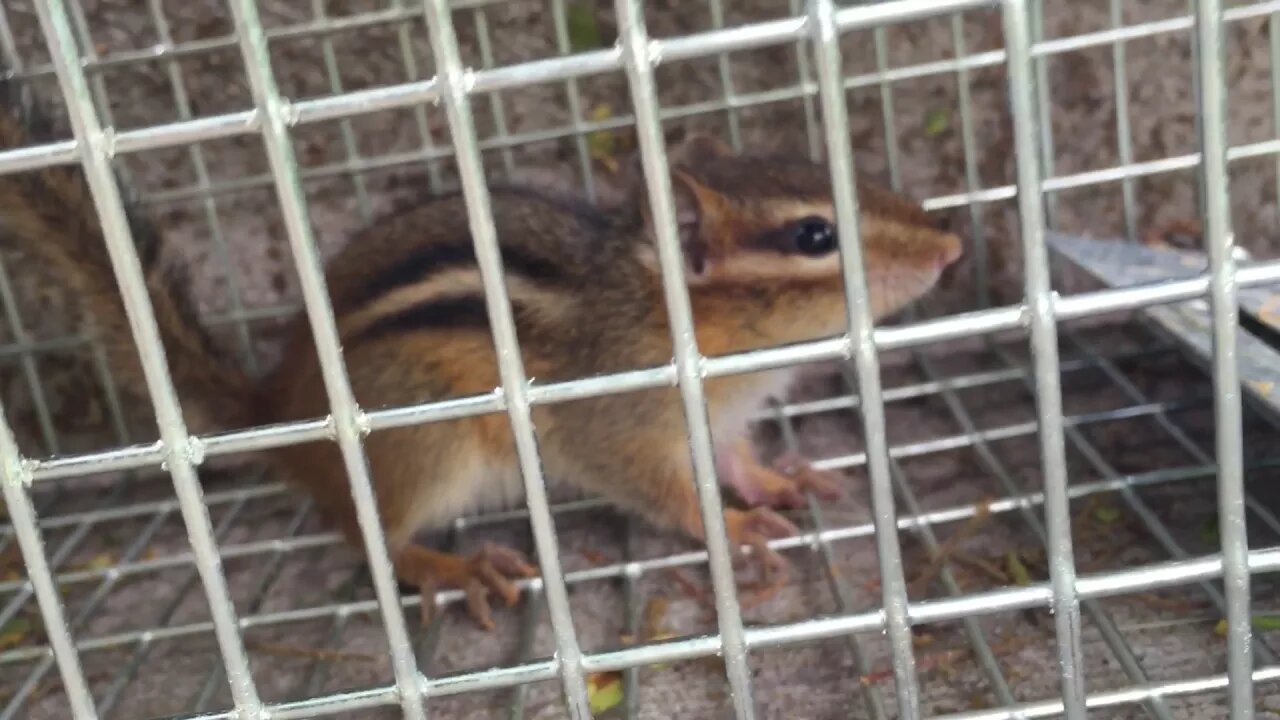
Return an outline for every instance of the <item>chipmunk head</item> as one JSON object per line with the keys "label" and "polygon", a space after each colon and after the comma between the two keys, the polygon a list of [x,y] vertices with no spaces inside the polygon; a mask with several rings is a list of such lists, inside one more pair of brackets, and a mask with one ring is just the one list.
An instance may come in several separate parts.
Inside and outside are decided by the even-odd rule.
{"label": "chipmunk head", "polygon": [[[839,245],[829,168],[804,159],[737,155],[723,142],[707,135],[693,135],[668,152],[686,274],[691,290],[730,290],[747,287],[843,293]],[[873,314],[877,318],[895,312],[933,288],[943,270],[961,256],[960,238],[936,228],[931,218],[912,200],[859,182],[860,236]],[[651,228],[646,202],[645,223]]]}

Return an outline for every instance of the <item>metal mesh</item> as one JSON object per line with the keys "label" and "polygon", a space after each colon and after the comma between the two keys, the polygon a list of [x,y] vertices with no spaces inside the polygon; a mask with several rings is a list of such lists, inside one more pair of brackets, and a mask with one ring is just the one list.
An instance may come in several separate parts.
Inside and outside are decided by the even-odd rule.
{"label": "metal mesh", "polygon": [[[583,3],[553,0],[544,7],[555,53],[507,62],[490,29],[489,1],[314,4],[304,9],[233,0],[212,32],[194,31],[162,0],[98,11],[144,17],[153,44],[102,50],[80,4],[50,0],[1,10],[0,47],[18,77],[62,97],[75,140],[0,153],[0,173],[79,162],[88,176],[139,345],[159,431],[155,442],[137,442],[100,354],[91,350],[118,445],[68,451],[42,378],[47,356],[85,348],[82,339],[24,318],[13,273],[0,272],[10,343],[1,349],[30,395],[35,439],[21,439],[11,409],[0,437],[6,515],[0,539],[0,717],[156,717],[471,716],[589,717],[593,676],[622,670],[625,700],[615,713],[688,717],[1085,717],[1247,717],[1277,713],[1275,629],[1250,617],[1276,610],[1267,573],[1280,569],[1280,522],[1260,489],[1275,471],[1270,428],[1242,408],[1231,353],[1217,353],[1209,379],[1130,310],[1209,297],[1218,348],[1235,346],[1235,289],[1280,280],[1280,262],[1234,265],[1227,165],[1277,154],[1274,137],[1228,146],[1224,26],[1280,14],[1280,3],[1193,3],[1192,14],[1125,26],[1121,2],[1109,2],[1111,28],[1046,40],[1043,5],[1019,0],[906,0],[838,8],[829,0],[789,4],[768,18],[734,19],[731,3],[707,2],[708,27],[682,27],[680,12],[617,0],[617,45],[577,50],[569,25]],[[852,130],[845,89],[878,91],[887,182],[906,186],[894,84],[924,78],[956,83],[965,190],[929,196],[926,208],[967,212],[971,283],[947,314],[871,329],[857,252],[844,254],[852,320],[841,338],[735,356],[703,358],[693,342],[664,158],[662,124],[722,115],[729,139],[746,145],[750,109],[794,103],[808,154],[831,161],[844,247],[855,247]],[[592,188],[591,133],[633,126],[645,166],[677,353],[672,366],[559,384],[530,384],[520,364],[484,180],[539,156],[525,147],[565,146],[580,181]],[[365,412],[352,397],[321,272],[326,237],[377,212],[388,168],[422,170],[431,189],[463,188],[502,365],[500,394]],[[485,637],[451,614],[420,628],[414,598],[400,597],[380,535],[361,437],[368,432],[489,412],[507,413],[517,438],[528,508],[460,520],[446,541],[459,549],[495,536],[531,545],[543,576],[524,585],[523,605]],[[189,437],[157,336],[113,167],[151,156],[181,157],[192,178],[143,195],[150,208],[194,201],[224,287],[208,322],[226,328],[253,371],[271,361],[258,347],[264,321],[303,311],[315,335],[332,416],[298,424]],[[704,551],[611,516],[597,500],[549,496],[538,459],[530,406],[674,383],[681,392],[709,540]],[[810,498],[802,536],[773,543],[797,565],[796,580],[764,605],[744,607],[733,583],[703,404],[704,379],[801,363],[827,368],[758,418],[761,442],[818,458],[817,467],[851,472],[852,498],[829,507]],[[1043,232],[1064,225],[1073,190],[1114,189],[1125,235],[1138,234],[1142,179],[1191,169],[1198,173],[1212,271],[1202,279],[1054,295]],[[370,553],[362,559],[315,523],[311,506],[269,478],[235,477],[201,488],[207,465],[228,454],[326,438],[339,443]],[[1173,34],[1195,39],[1196,147],[1140,161],[1130,135],[1125,42]],[[1117,155],[1114,166],[1057,173],[1048,58],[1104,48],[1114,61]],[[269,190],[289,245],[286,301],[250,299],[226,216],[243,214],[237,195]],[[970,106],[973,73],[1007,69],[1010,177],[983,176]],[[154,65],[176,103],[170,116],[113,128],[132,67]],[[397,82],[348,91],[343,69],[359,61],[349,31],[377,30],[404,73]],[[919,22],[949,23],[955,56],[898,66],[886,27]],[[744,89],[737,69],[775,48],[790,48],[797,81],[783,88]],[[661,98],[664,69],[710,62],[718,97]],[[1015,290],[1002,294],[993,250],[1006,231],[984,215],[1016,202]],[[545,126],[513,131],[505,92],[552,105],[545,88],[559,90]],[[374,151],[361,119],[398,112],[413,144]],[[320,71],[300,79],[283,74],[276,49],[293,41],[315,43]],[[229,180],[215,172],[217,143],[244,143],[259,165]],[[248,79],[233,99],[193,82],[188,62],[210,62],[213,75]],[[969,51],[962,21],[978,12],[999,32],[1000,49]],[[608,82],[629,107],[598,116],[583,106],[596,82]],[[873,72],[850,72],[845,57],[852,35],[871,38]],[[663,605],[670,636],[639,644],[654,606]],[[339,178],[348,182],[328,209],[307,189]],[[653,30],[655,15],[684,35]]]}

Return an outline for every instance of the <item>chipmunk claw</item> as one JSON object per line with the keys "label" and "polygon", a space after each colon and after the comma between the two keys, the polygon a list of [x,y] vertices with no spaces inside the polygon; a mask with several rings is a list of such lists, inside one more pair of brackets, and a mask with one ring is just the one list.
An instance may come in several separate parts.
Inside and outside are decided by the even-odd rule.
{"label": "chipmunk claw", "polygon": [[422,623],[430,622],[435,613],[435,592],[442,587],[462,590],[465,594],[468,613],[476,623],[486,630],[495,629],[489,598],[491,594],[500,597],[509,608],[519,601],[520,590],[511,579],[537,576],[537,571],[527,560],[524,555],[513,549],[490,543],[469,556],[433,551],[418,547],[408,548],[398,564],[405,579],[416,578],[410,582],[418,587],[422,600],[421,605]]}
{"label": "chipmunk claw", "polygon": [[833,500],[841,495],[837,474],[814,469],[811,464],[797,453],[789,452],[778,458],[771,467],[761,464],[755,457],[749,441],[740,441],[721,456],[720,467],[723,482],[732,487],[747,504],[754,507],[787,508],[801,508],[806,504],[805,493],[810,492],[824,500]]}
{"label": "chipmunk claw", "polygon": [[793,479],[797,487],[801,490],[810,492],[823,500],[836,500],[842,495],[839,474],[831,471],[815,469],[807,459],[795,452],[787,452],[777,458],[772,467],[786,477]]}
{"label": "chipmunk claw", "polygon": [[759,569],[763,582],[768,585],[780,584],[785,581],[790,565],[788,561],[768,546],[768,541],[796,535],[800,533],[795,525],[769,508],[760,507],[745,511],[730,509],[725,512],[726,531],[736,560],[740,562],[744,558],[742,551],[743,546],[751,548],[753,558]]}

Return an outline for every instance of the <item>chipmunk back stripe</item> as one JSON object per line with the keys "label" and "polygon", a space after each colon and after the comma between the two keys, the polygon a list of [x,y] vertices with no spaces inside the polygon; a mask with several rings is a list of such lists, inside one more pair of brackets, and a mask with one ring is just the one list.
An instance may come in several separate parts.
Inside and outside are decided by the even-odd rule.
{"label": "chipmunk back stripe", "polygon": [[[434,274],[451,269],[476,266],[474,247],[469,238],[463,238],[460,242],[429,246],[411,253],[389,270],[375,277],[347,306],[353,309],[399,289],[424,281]],[[501,247],[504,274],[521,276],[530,280],[553,283],[565,277],[557,265],[549,261],[510,247]]]}
{"label": "chipmunk back stripe", "polygon": [[383,336],[418,330],[437,329],[482,329],[489,332],[489,322],[485,299],[481,296],[467,295],[465,296],[440,298],[409,307],[381,318],[362,329],[351,341],[364,341]]}
{"label": "chipmunk back stripe", "polygon": [[[335,309],[340,312],[365,305],[386,294],[429,279],[433,274],[476,265],[474,245],[469,233],[461,232],[455,240],[421,246],[396,262],[388,270],[376,275],[351,297],[335,298]],[[590,204],[568,196],[536,188],[511,184],[496,184],[489,189],[495,197],[506,196],[550,206],[565,213],[564,218],[578,222],[590,237],[609,227],[610,220]],[[499,245],[506,277],[516,275],[535,282],[554,284],[570,279],[560,261],[552,260],[514,244],[504,242]],[[397,223],[414,210],[410,207],[386,216],[380,222]],[[434,198],[433,203],[460,198],[461,192],[451,192]],[[421,228],[418,232],[430,232],[432,228]]]}

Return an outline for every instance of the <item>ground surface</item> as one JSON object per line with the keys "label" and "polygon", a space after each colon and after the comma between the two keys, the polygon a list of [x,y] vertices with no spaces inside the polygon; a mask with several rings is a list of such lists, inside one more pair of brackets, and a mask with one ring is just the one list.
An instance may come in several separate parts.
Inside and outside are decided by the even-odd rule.
{"label": "ground surface", "polygon": [[[862,31],[844,39],[853,138],[859,169],[943,209],[971,241],[968,256],[925,308],[930,315],[972,309],[984,290],[994,302],[1013,302],[1021,292],[1014,201],[983,202],[972,213],[955,196],[1010,184],[1014,171],[1003,66],[980,62],[967,73],[968,113],[961,113],[961,81],[949,70],[882,85],[876,81],[878,36]],[[212,485],[228,499],[213,512],[224,546],[249,548],[226,567],[242,615],[321,607],[310,620],[265,624],[250,635],[261,692],[270,701],[390,682],[383,644],[357,554],[333,549],[332,538],[286,494],[244,503],[243,487],[256,485],[242,474]],[[214,193],[205,192],[188,147],[128,156],[124,164],[151,211],[174,239],[175,262],[190,264],[201,309],[231,347],[252,347],[258,367],[270,367],[279,318],[295,302],[297,289],[261,143],[252,137],[200,144]],[[1051,147],[1047,175],[1058,178],[1194,153],[1196,146],[1188,33],[1173,22],[1188,10],[1185,0],[1120,2],[1122,25],[1175,28],[1126,42],[1120,96],[1128,103],[1126,144],[1117,139],[1115,53],[1107,42],[1051,56],[1044,69]],[[78,640],[202,622],[208,613],[191,573],[179,516],[138,511],[136,517],[46,531],[50,548],[67,548],[60,567],[89,573],[67,590],[70,617],[85,609]],[[449,144],[444,114],[433,106],[420,119],[408,110],[301,128],[294,135],[318,239],[329,254],[367,217],[450,181],[451,163],[417,163],[424,127],[438,149]],[[821,129],[808,124],[795,47],[780,47],[661,68],[658,89],[673,132],[695,128],[734,135],[748,148],[797,153],[820,152]],[[273,41],[273,66],[283,94],[299,100],[432,75],[422,26],[404,10],[405,22],[344,23],[355,28]],[[862,717],[859,687],[871,686],[892,706],[886,646],[876,637],[863,639],[870,665],[856,669],[847,643],[833,642],[752,655],[763,717]],[[178,120],[172,77],[178,77],[197,117],[251,106],[236,45],[214,42],[216,49],[165,62],[112,65],[98,75],[113,125],[125,130]],[[211,635],[198,627],[170,642],[118,644],[83,659],[100,701],[118,691],[111,717],[152,717],[194,708],[216,656]],[[1153,681],[1223,672],[1215,614],[1202,591],[1189,590],[1101,603]],[[533,164],[579,168],[565,87],[549,84],[475,99],[476,117],[491,173]],[[1092,184],[1052,194],[1052,225],[1062,231],[1104,237],[1146,233],[1195,215],[1195,172],[1180,169],[1133,180],[1128,217],[1121,183]],[[998,466],[1020,487],[1040,484],[1034,435],[992,444],[996,466],[970,447],[904,459],[901,470],[924,513],[1008,496]],[[217,40],[232,32],[226,4],[212,0],[83,2],[93,52],[109,59],[165,40],[147,8],[161,7],[176,44]],[[796,581],[774,600],[747,611],[748,622],[794,621],[840,610],[827,568],[843,579],[850,611],[876,607],[874,546],[868,535],[835,543],[831,565],[807,551],[792,551]],[[1269,18],[1255,13],[1228,26],[1229,137],[1234,146],[1275,139]],[[61,453],[113,446],[104,394],[80,345],[37,356]],[[503,66],[557,54],[550,3],[517,0],[453,15],[468,63]],[[920,649],[922,685],[931,712],[952,712],[999,703],[998,683],[963,650],[973,640],[955,623],[926,630]],[[999,14],[983,11],[892,28],[884,33],[884,68],[916,68],[964,55],[980,57],[1002,46]],[[1048,613],[988,617],[980,622],[1015,699],[1049,698],[1057,690]],[[1128,505],[1104,495],[1117,514],[1076,503],[1081,573],[1129,567],[1170,557]],[[643,672],[633,696],[643,717],[721,717],[727,691],[713,664],[696,662]],[[455,612],[432,634],[415,629],[428,674],[515,662],[520,614],[502,612],[497,634],[481,637]],[[1260,257],[1277,256],[1277,160],[1265,155],[1232,163],[1232,205],[1239,241]],[[1212,436],[1205,378],[1170,351],[1115,363],[1152,399],[1193,404],[1175,415],[1207,449]],[[1009,582],[1008,553],[1040,544],[1018,513],[1004,512],[957,544],[972,562],[952,564],[965,592]],[[1113,422],[1086,434],[1118,474],[1194,464],[1152,421]],[[1204,531],[1214,509],[1209,482],[1163,484],[1143,494],[1191,555],[1213,551]],[[79,327],[71,303],[15,257],[8,268],[31,341],[54,341]],[[616,647],[626,629],[621,585],[596,581],[574,584],[573,611],[588,650]],[[625,551],[613,515],[595,510],[558,519],[567,570],[619,560]],[[967,432],[940,395],[930,394],[890,407],[891,442],[908,446]],[[27,455],[48,455],[11,327],[7,329],[0,395]],[[1033,421],[1035,408],[1017,377],[956,394],[980,430]],[[396,16],[398,7],[379,0],[304,3],[263,0],[267,28],[287,36],[324,14],[339,25],[370,12]],[[633,588],[638,604],[665,597],[671,629],[680,633],[714,630],[699,594],[656,570]],[[848,409],[803,417],[796,427],[802,449],[813,458],[840,458],[859,451],[859,425]],[[104,489],[42,497],[45,519],[172,498],[164,481],[145,481],[117,493]],[[1109,2],[1045,0],[1044,37],[1054,39],[1097,33],[1112,26]],[[1067,413],[1111,412],[1136,404],[1099,370],[1089,368],[1067,376]],[[3,8],[40,97],[55,97],[30,3],[9,1]],[[705,2],[645,2],[651,34],[684,35],[713,27],[715,8]],[[628,115],[625,80],[618,74],[580,80],[581,121]],[[1091,690],[1132,685],[1103,639],[1105,622],[1086,624]],[[965,377],[1006,368],[1002,355],[936,347],[940,375]],[[849,472],[850,499],[824,510],[826,526],[866,528],[865,473]],[[500,693],[441,699],[437,717],[496,717],[512,696]],[[794,13],[783,0],[725,1],[724,23],[730,26]],[[13,717],[65,718],[65,701],[48,674],[35,681],[37,698]],[[660,558],[689,546],[636,525],[630,532],[632,557]],[[1142,332],[1129,327],[1085,336],[1109,355],[1144,349]],[[0,705],[27,694],[20,686],[38,664],[10,657],[0,688]],[[1222,696],[1170,702],[1174,718],[1225,717]],[[534,687],[525,702],[529,717],[558,717],[554,683]],[[800,397],[827,398],[849,393],[829,367],[800,389]],[[902,356],[884,386],[903,387],[929,380],[918,360]],[[501,536],[526,541],[518,521],[466,532],[460,543]],[[910,579],[929,564],[920,540],[903,535]],[[1107,476],[1074,452],[1072,483],[1084,484]],[[0,606],[30,617],[17,586],[1,586]],[[541,610],[530,656],[545,656],[553,648]],[[137,442],[155,436],[142,409],[128,408]],[[34,630],[0,642],[0,653],[43,643]],[[341,169],[352,149],[367,164],[389,166],[356,176]],[[335,625],[333,603],[351,600],[366,609]],[[598,3],[602,43],[612,41],[613,10]],[[106,571],[143,562],[143,569],[103,586]],[[973,270],[979,256],[988,262],[991,281],[975,288]],[[225,684],[214,676],[209,708],[226,706]],[[1067,293],[1087,286],[1063,267],[1058,284]],[[963,520],[938,525],[939,543],[963,530]],[[689,585],[707,587],[701,565],[685,570]],[[1132,706],[1100,717],[1147,717]],[[400,32],[417,62],[406,70]],[[946,594],[936,581],[922,595]],[[1260,531],[1258,545],[1277,542]]]}

